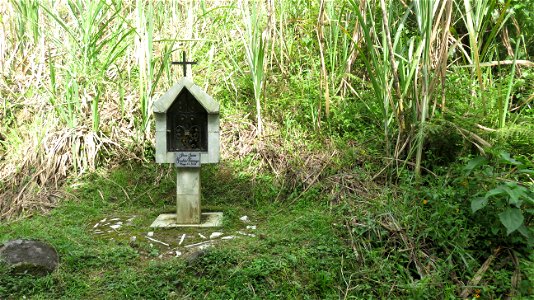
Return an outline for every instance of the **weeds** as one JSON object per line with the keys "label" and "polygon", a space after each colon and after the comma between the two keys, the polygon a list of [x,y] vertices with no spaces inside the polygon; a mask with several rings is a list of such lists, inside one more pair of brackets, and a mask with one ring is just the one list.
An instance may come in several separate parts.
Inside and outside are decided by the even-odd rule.
{"label": "weeds", "polygon": [[[302,297],[429,298],[530,296],[531,255],[527,235],[531,235],[532,129],[531,15],[527,4],[516,1],[456,0],[428,1],[192,1],[188,2],[90,1],[69,0],[58,3],[29,1],[0,1],[0,220],[34,216],[0,228],[4,240],[15,235],[50,239],[65,256],[64,269],[42,280],[11,279],[0,269],[0,297],[83,298],[193,298],[197,296],[235,298]],[[178,259],[156,260],[165,252],[146,243],[133,248],[120,236],[115,241],[93,238],[86,224],[102,218],[104,213],[135,212],[147,219],[172,206],[172,169],[144,165],[106,173],[123,160],[151,161],[153,153],[150,104],[182,75],[169,67],[174,55],[183,52],[199,62],[192,74],[221,104],[222,166],[204,169],[209,183],[203,187],[208,207],[226,210],[228,228],[235,229],[240,213],[256,214],[267,227],[255,242],[229,244],[189,264]],[[480,164],[467,163],[476,152],[484,156]],[[65,191],[69,182],[78,182],[83,188]],[[137,235],[148,225],[141,222],[132,227]]]}

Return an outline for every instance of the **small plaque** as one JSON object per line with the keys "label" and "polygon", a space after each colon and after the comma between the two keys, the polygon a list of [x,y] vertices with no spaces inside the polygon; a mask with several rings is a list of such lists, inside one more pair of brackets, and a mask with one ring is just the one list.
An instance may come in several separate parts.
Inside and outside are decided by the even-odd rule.
{"label": "small plaque", "polygon": [[200,167],[201,156],[201,152],[179,152],[176,155],[175,167],[183,167],[187,168]]}

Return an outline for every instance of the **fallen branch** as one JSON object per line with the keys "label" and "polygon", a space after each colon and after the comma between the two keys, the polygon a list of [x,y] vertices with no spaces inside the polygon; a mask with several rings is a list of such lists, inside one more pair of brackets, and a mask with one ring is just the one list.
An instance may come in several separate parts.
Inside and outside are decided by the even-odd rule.
{"label": "fallen branch", "polygon": [[500,248],[497,248],[493,253],[493,254],[489,256],[480,268],[473,277],[468,283],[460,295],[460,298],[466,298],[471,294],[472,288],[472,287],[477,286],[480,281],[485,273],[489,268],[489,267],[493,261],[498,255],[500,251]]}

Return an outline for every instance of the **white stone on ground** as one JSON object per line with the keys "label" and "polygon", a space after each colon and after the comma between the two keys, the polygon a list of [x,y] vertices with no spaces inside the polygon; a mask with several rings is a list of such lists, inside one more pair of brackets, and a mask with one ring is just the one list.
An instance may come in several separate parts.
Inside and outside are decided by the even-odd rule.
{"label": "white stone on ground", "polygon": [[148,237],[152,237],[154,234],[154,232],[150,231],[152,232],[148,232],[147,235]]}
{"label": "white stone on ground", "polygon": [[183,234],[181,237],[180,242],[179,240],[179,245],[181,245],[183,243],[186,236],[186,234]]}
{"label": "white stone on ground", "polygon": [[224,240],[228,240],[236,238],[235,236],[225,236],[220,239]]}
{"label": "white stone on ground", "polygon": [[147,236],[146,238],[151,241],[161,244],[165,246],[170,247],[170,245],[166,243],[153,238]]}
{"label": "white stone on ground", "polygon": [[246,233],[242,231],[237,231],[237,233],[245,236],[254,237],[257,235],[253,234]]}
{"label": "white stone on ground", "polygon": [[250,222],[249,217],[245,215],[245,216],[240,217],[240,219],[241,221],[246,223]]}
{"label": "white stone on ground", "polygon": [[248,229],[255,230],[256,230],[256,225],[249,225],[245,227]]}
{"label": "white stone on ground", "polygon": [[211,244],[203,244],[205,245],[201,245],[197,248],[200,250],[203,250],[214,246]]}
{"label": "white stone on ground", "polygon": [[209,238],[212,239],[217,238],[223,235],[223,233],[221,232],[213,232],[210,236]]}
{"label": "white stone on ground", "polygon": [[212,241],[206,241],[197,243],[194,244],[186,245],[185,248],[199,247],[205,245],[211,245],[212,243]]}

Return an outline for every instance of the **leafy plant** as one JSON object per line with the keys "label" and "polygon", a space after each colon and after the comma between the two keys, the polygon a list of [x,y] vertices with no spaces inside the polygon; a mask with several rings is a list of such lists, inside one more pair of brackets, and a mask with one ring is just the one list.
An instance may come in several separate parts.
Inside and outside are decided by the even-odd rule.
{"label": "leafy plant", "polygon": [[525,238],[528,244],[532,245],[534,242],[533,230],[530,226],[534,216],[534,186],[532,183],[532,175],[534,175],[534,169],[530,163],[521,161],[517,159],[512,158],[508,152],[502,151],[493,162],[483,157],[477,157],[469,161],[464,168],[465,176],[462,181],[464,185],[467,185],[467,180],[472,181],[476,191],[471,198],[471,209],[473,213],[484,210],[486,218],[493,220],[490,230],[494,233],[498,233],[503,225],[507,236],[517,231]]}

